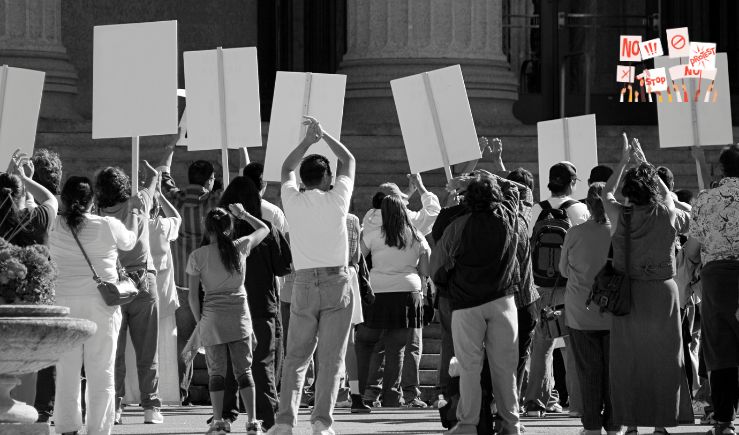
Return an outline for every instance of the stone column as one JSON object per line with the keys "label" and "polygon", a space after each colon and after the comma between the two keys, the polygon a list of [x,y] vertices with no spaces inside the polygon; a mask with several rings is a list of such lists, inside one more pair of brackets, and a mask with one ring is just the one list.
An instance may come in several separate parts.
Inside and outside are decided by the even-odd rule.
{"label": "stone column", "polygon": [[518,97],[518,83],[502,50],[502,0],[347,0],[347,35],[348,48],[338,73],[348,74],[345,119],[360,124],[398,124],[389,83],[393,79],[456,64],[461,64],[475,120],[478,125],[496,125],[515,121],[512,115],[512,104]]}
{"label": "stone column", "polygon": [[68,56],[61,37],[61,0],[0,0],[0,64],[44,71],[46,72],[44,91],[41,109],[41,117],[61,119],[81,119],[73,105],[77,92],[77,73]]}

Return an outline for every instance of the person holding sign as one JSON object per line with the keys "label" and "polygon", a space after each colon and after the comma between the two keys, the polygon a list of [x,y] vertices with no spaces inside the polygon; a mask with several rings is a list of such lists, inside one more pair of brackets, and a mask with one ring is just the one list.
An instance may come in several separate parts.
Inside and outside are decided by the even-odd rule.
{"label": "person holding sign", "polygon": [[158,359],[159,313],[156,272],[150,250],[149,226],[146,218],[150,215],[157,183],[159,179],[158,172],[145,161],[147,186],[131,197],[131,181],[121,168],[107,167],[98,173],[95,182],[95,193],[99,215],[114,217],[124,223],[131,213],[142,217],[138,223],[137,239],[136,244],[132,250],[120,253],[119,260],[129,276],[137,285],[140,292],[132,302],[121,307],[122,319],[116,355],[115,379],[116,395],[116,424],[121,423],[122,403],[125,392],[125,357],[126,339],[129,331],[136,355],[141,405],[144,409],[144,423],[163,423],[163,417],[160,412],[161,402],[158,391],[159,377]]}
{"label": "person holding sign", "polygon": [[[306,370],[317,345],[317,359],[321,368],[316,379],[315,405],[311,418],[313,434],[334,435],[332,414],[337,395],[352,320],[353,298],[348,267],[348,239],[346,221],[354,184],[355,160],[347,148],[324,130],[315,118],[306,117],[307,130],[304,139],[287,157],[281,168],[281,194],[286,216],[290,225],[291,248],[295,271],[295,275],[286,353],[282,374],[280,403],[275,425],[268,431],[269,435],[292,435],[297,418]],[[325,156],[313,154],[303,157],[310,147],[323,138],[338,160],[335,185],[331,186],[332,175],[328,160]],[[294,172],[298,165],[305,191],[301,193]]]}

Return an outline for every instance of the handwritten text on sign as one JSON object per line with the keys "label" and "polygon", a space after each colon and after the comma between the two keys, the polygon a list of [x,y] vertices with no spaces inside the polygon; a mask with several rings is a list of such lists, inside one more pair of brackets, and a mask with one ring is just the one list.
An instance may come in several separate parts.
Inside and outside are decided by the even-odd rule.
{"label": "handwritten text on sign", "polygon": [[639,35],[620,35],[620,61],[641,61],[642,59],[640,48],[640,44],[643,38]]}
{"label": "handwritten text on sign", "polygon": [[634,83],[635,67],[633,66],[621,65],[617,65],[617,82],[626,83]]}
{"label": "handwritten text on sign", "polygon": [[714,69],[716,60],[716,43],[690,42],[690,66],[695,69]]}
{"label": "handwritten text on sign", "polygon": [[645,82],[645,86],[648,93],[667,91],[667,83],[666,72],[664,67],[647,70],[645,70],[644,78]]}
{"label": "handwritten text on sign", "polygon": [[642,59],[643,60],[651,59],[660,56],[664,55],[661,40],[660,38],[656,38],[645,42],[640,43],[640,51]]}

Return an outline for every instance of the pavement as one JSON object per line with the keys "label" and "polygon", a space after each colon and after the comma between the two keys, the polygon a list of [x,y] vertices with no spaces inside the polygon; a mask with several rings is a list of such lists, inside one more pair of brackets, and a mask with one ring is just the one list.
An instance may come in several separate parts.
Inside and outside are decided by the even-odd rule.
{"label": "pavement", "polygon": [[[367,435],[374,434],[441,434],[445,430],[440,426],[438,411],[434,409],[377,408],[370,414],[351,414],[348,409],[337,409],[334,416],[335,420],[334,428],[337,434]],[[205,422],[211,412],[211,407],[178,407],[172,406],[161,408],[166,421],[162,424],[154,425],[143,424],[143,410],[138,407],[127,407],[123,416],[123,425],[115,426],[112,434],[204,434],[207,429]],[[565,414],[554,415],[550,414],[544,418],[522,418],[526,430],[525,435],[533,434],[574,435],[580,433],[581,427],[579,418],[570,418]],[[301,409],[295,435],[310,435],[310,410]],[[705,434],[710,427],[694,425],[668,429],[671,434]],[[245,434],[245,421],[243,416],[233,424],[232,434]],[[650,434],[653,428],[640,428],[640,434]]]}

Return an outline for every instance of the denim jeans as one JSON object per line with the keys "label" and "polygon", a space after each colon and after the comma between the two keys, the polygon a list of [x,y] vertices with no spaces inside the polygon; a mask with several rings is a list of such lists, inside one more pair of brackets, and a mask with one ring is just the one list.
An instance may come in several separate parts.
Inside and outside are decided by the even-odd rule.
{"label": "denim jeans", "polygon": [[516,381],[516,374],[518,359],[517,311],[513,296],[509,295],[475,307],[455,310],[452,317],[452,327],[455,352],[460,368],[460,398],[457,408],[457,418],[460,424],[476,426],[479,422],[482,396],[481,381],[481,374],[485,353],[487,355],[498,412],[498,417],[502,420],[500,434],[520,434],[519,408]]}
{"label": "denim jeans", "polygon": [[531,354],[532,341],[534,336],[536,326],[538,322],[537,309],[537,303],[534,302],[529,305],[518,309],[518,324],[519,346],[518,353],[519,357],[517,369],[517,391],[520,397],[522,394],[522,389],[526,366]]}
{"label": "denim jeans", "polygon": [[180,390],[180,398],[182,402],[188,397],[190,385],[193,374],[193,365],[192,361],[186,364],[180,356],[197,325],[191,310],[189,302],[189,290],[181,287],[177,288],[179,303],[180,305],[175,312],[177,331],[178,370]]}
{"label": "denim jeans", "polygon": [[255,396],[256,418],[263,421],[263,428],[268,429],[274,425],[274,420],[278,405],[275,376],[275,361],[278,347],[282,345],[276,334],[279,321],[276,317],[252,318],[253,331],[256,337],[256,344],[253,354],[252,370],[255,386]]}
{"label": "denim jeans", "polygon": [[364,400],[374,400],[380,395],[383,374],[384,344],[382,337],[383,330],[368,328],[364,323],[356,326],[355,339],[355,350],[357,354],[357,368],[360,392],[364,395]]}
{"label": "denim jeans", "polygon": [[438,372],[438,386],[437,384],[438,393],[445,395],[447,400],[449,400],[449,395],[447,389],[451,378],[449,375],[449,364],[451,359],[454,355],[454,348],[451,323],[452,323],[452,313],[449,298],[445,297],[439,297],[438,307],[439,313],[439,318],[441,329],[441,341],[440,358]]}
{"label": "denim jeans", "polygon": [[311,423],[318,421],[329,427],[333,424],[332,415],[341,379],[344,358],[350,331],[353,303],[353,296],[349,281],[349,272],[346,266],[326,268],[306,269],[296,271],[290,310],[290,321],[285,358],[283,365],[279,411],[275,419],[278,424],[296,425],[299,406],[306,372],[312,356],[317,349],[317,358],[321,367],[316,382],[315,403],[311,417]]}
{"label": "denim jeans", "polygon": [[137,369],[142,408],[148,409],[161,406],[158,391],[158,300],[155,273],[148,272],[139,289],[140,293],[133,301],[125,305],[121,306],[122,320],[119,333],[115,361],[115,381],[116,397],[121,398],[125,397],[125,377],[126,373],[125,358],[126,336],[130,331],[131,340],[136,353]]}

